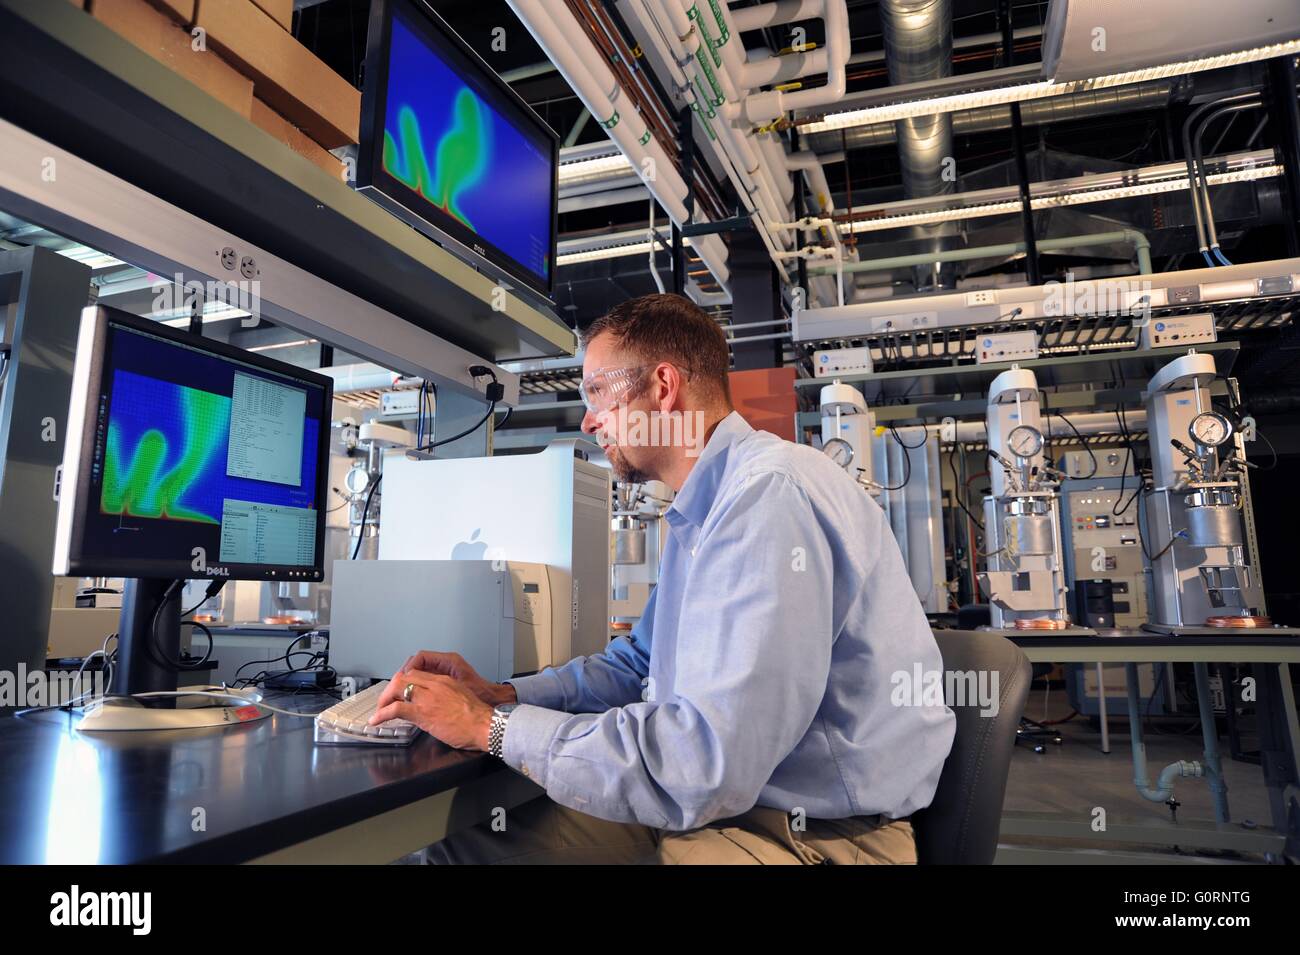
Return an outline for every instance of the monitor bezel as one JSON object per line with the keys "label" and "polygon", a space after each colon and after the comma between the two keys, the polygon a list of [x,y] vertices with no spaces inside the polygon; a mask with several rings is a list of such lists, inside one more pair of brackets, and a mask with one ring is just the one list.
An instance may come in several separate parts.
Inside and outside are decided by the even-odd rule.
{"label": "monitor bezel", "polygon": [[[60,477],[59,522],[55,574],[70,576],[181,579],[275,580],[315,583],[325,580],[324,564],[329,463],[334,383],[332,378],[215,340],[199,336],[102,304],[84,309],[73,378],[72,401],[68,417],[63,472]],[[317,530],[312,565],[287,565],[227,563],[209,559],[200,571],[187,559],[148,560],[86,556],[82,551],[85,523],[92,496],[90,466],[93,461],[98,402],[106,366],[106,347],[110,325],[115,325],[238,362],[324,390],[323,412],[318,423],[316,475]]]}
{"label": "monitor bezel", "polygon": [[[473,263],[486,266],[499,277],[541,295],[552,306],[557,273],[559,136],[424,0],[373,0],[368,29],[362,95],[361,132],[354,187],[441,244],[450,244],[454,252]],[[427,200],[384,171],[382,161],[383,139],[387,109],[392,19],[399,4],[410,14],[416,30],[435,37],[432,44],[453,70],[467,65],[497,97],[488,104],[506,116],[540,132],[550,144],[552,169],[550,203],[551,210],[549,272],[543,279],[483,236],[431,205]]]}

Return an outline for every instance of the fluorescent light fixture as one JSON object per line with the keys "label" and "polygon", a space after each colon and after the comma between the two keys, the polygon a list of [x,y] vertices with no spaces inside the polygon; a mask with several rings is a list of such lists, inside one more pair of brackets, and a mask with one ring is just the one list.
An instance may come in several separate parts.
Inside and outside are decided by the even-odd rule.
{"label": "fluorescent light fixture", "polygon": [[[1003,214],[1017,214],[1022,206],[1018,200],[1001,201],[955,208],[895,215],[853,222],[849,230],[855,234],[903,227],[972,219]],[[1190,187],[1188,177],[1182,176],[1129,185],[1077,191],[1031,198],[1031,208],[1037,210],[1070,206],[1186,190]],[[1219,185],[1279,176],[1284,169],[1280,164],[1272,163],[1225,172],[1211,174],[1205,179],[1209,185]]]}
{"label": "fluorescent light fixture", "polygon": [[318,339],[311,338],[251,347],[245,350],[252,352],[260,352],[295,347],[308,346],[319,343]]}
{"label": "fluorescent light fixture", "polygon": [[76,245],[67,248],[55,250],[59,254],[84,264],[93,269],[121,266],[127,264],[121,260],[83,245]]}
{"label": "fluorescent light fixture", "polygon": [[[203,306],[201,319],[203,324],[230,319],[249,317],[253,313],[220,301],[207,301]],[[187,326],[190,321],[191,310],[188,306],[151,312],[147,317],[157,319],[163,324],[175,327]]]}
{"label": "fluorescent light fixture", "polygon": [[[644,256],[649,255],[653,244],[649,241],[642,241],[557,255],[556,261],[557,267],[613,258],[640,255]],[[683,238],[683,245],[688,248],[691,244],[689,238]]]}
{"label": "fluorescent light fixture", "polygon": [[580,180],[597,177],[606,178],[617,172],[632,172],[632,165],[622,153],[612,155],[560,164],[558,172],[558,180],[561,185]]}
{"label": "fluorescent light fixture", "polygon": [[895,121],[910,118],[1058,96],[1076,92],[1116,87],[1265,60],[1300,53],[1300,39],[1250,49],[1080,80],[1061,82],[1046,80],[984,90],[852,110],[825,115],[821,119],[799,125],[800,131],[806,134],[833,131],[851,127]]}

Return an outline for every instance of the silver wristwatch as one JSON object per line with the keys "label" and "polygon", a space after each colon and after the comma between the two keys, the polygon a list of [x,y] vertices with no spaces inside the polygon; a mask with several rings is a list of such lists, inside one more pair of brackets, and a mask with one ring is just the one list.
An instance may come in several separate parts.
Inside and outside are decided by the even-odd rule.
{"label": "silver wristwatch", "polygon": [[503,758],[503,750],[507,721],[510,715],[519,705],[518,703],[504,703],[496,706],[493,711],[489,730],[488,753],[499,758]]}

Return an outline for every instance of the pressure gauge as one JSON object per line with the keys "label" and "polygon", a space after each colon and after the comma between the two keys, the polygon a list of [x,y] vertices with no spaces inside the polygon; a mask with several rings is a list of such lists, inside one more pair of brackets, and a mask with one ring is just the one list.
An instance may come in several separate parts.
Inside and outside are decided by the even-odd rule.
{"label": "pressure gauge", "polygon": [[846,440],[839,438],[831,438],[823,444],[823,450],[833,462],[842,467],[847,469],[854,459],[854,452],[852,447]]}
{"label": "pressure gauge", "polygon": [[1010,432],[1007,443],[1009,449],[1015,456],[1026,459],[1031,458],[1043,448],[1043,437],[1040,431],[1032,426],[1020,425]]}
{"label": "pressure gauge", "polygon": [[1194,418],[1189,428],[1189,435],[1194,442],[1204,447],[1211,448],[1220,446],[1230,438],[1233,432],[1232,425],[1225,416],[1216,412],[1209,411],[1201,413]]}
{"label": "pressure gauge", "polygon": [[363,467],[354,467],[349,470],[345,476],[344,481],[346,488],[354,495],[359,495],[365,492],[370,483],[370,479],[368,471]]}

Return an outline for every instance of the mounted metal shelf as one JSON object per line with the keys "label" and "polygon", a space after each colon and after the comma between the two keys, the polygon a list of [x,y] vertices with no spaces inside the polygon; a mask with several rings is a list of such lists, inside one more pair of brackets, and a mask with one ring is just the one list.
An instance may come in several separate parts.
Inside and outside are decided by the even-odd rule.
{"label": "mounted metal shelf", "polygon": [[[856,384],[863,388],[869,402],[911,400],[913,405],[926,396],[983,395],[985,386],[999,373],[1011,367],[1012,362],[978,364],[973,363],[866,373],[843,374],[832,378],[810,378],[795,380],[796,389],[817,389],[836,380]],[[1018,362],[1019,367],[1033,370],[1041,388],[1085,390],[1082,386],[1115,382],[1139,390],[1158,369],[1188,350],[1184,347],[1120,351],[1050,357]],[[1210,342],[1196,347],[1198,351],[1214,355],[1219,373],[1229,375],[1240,350],[1239,342]],[[1099,393],[1087,388],[1086,394]],[[1126,400],[1117,392],[1117,400]]]}
{"label": "mounted metal shelf", "polygon": [[553,313],[511,292],[494,310],[495,282],[286,147],[71,4],[17,0],[0,0],[0,61],[6,65],[6,88],[0,99],[1,118],[217,228],[222,229],[440,338],[491,362],[574,353],[576,336]]}

